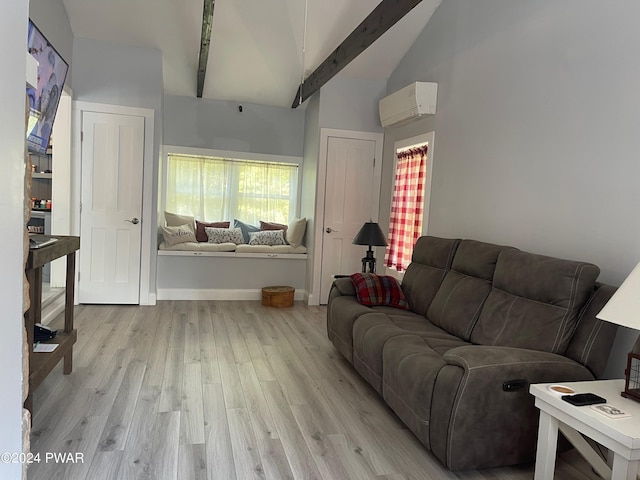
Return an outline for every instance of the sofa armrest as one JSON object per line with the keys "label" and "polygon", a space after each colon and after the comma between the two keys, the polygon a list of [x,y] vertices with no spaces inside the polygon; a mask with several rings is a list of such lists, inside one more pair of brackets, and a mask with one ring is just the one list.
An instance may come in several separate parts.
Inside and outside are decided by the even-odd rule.
{"label": "sofa armrest", "polygon": [[[547,381],[574,381],[575,374],[586,375],[592,380],[592,375],[584,366],[573,360],[558,354],[533,350],[509,347],[495,346],[470,345],[452,349],[443,356],[444,361],[450,365],[455,365],[464,369],[467,380],[475,380],[476,376],[484,377],[488,382],[487,373],[494,372],[502,378],[506,378],[510,374],[520,374],[530,383],[539,383],[546,382],[545,378],[550,375],[555,379]],[[565,380],[561,379],[566,376]]]}
{"label": "sofa armrest", "polygon": [[340,278],[336,278],[333,282],[332,289],[336,289],[339,294],[345,296],[345,295],[350,296],[356,296],[356,291],[350,278],[348,277],[342,277]]}
{"label": "sofa armrest", "polygon": [[[455,470],[473,467],[503,465],[528,462],[534,459],[538,419],[538,413],[528,387],[528,383],[540,383],[593,380],[593,376],[587,368],[571,359],[553,353],[508,347],[470,345],[451,349],[442,357],[446,364],[440,371],[434,387],[432,406],[430,414],[430,434],[433,452],[451,469]],[[504,389],[505,382],[524,380],[521,388]],[[469,448],[469,438],[482,438],[483,442],[474,442],[473,448]]]}

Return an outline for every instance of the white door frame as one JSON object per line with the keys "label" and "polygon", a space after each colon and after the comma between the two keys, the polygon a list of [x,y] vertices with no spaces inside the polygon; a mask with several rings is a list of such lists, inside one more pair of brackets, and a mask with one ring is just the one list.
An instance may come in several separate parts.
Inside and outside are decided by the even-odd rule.
{"label": "white door frame", "polygon": [[[153,176],[154,159],[153,155],[154,147],[153,139],[154,135],[154,117],[155,113],[153,109],[140,108],[80,101],[75,101],[73,105],[74,128],[73,133],[73,172],[72,204],[74,208],[72,227],[75,236],[80,234],[81,169],[81,157],[82,153],[81,140],[82,116],[83,112],[90,112],[137,116],[145,118],[142,199],[141,263],[140,268],[139,305],[145,305],[155,304],[155,294],[151,295],[150,286],[151,246],[151,238],[155,231],[152,224]],[[76,274],[76,287],[77,285],[77,272]]]}
{"label": "white door frame", "polygon": [[[60,100],[52,132],[52,139],[55,147],[52,152],[52,169],[54,173],[51,181],[52,191],[51,198],[55,207],[51,212],[51,234],[56,235],[71,235],[71,219],[72,211],[71,207],[72,159],[73,146],[72,141],[73,124],[72,119],[73,91],[65,85]],[[66,261],[63,257],[51,262],[50,277],[50,287],[64,287],[66,280]],[[62,303],[59,310],[63,309]]]}
{"label": "white door frame", "polygon": [[323,237],[323,222],[325,210],[325,196],[327,165],[328,143],[330,137],[375,141],[375,162],[373,183],[372,216],[373,221],[378,221],[380,198],[381,170],[384,134],[380,133],[321,128],[318,160],[315,220],[313,264],[312,290],[307,301],[309,305],[319,305],[320,297]]}

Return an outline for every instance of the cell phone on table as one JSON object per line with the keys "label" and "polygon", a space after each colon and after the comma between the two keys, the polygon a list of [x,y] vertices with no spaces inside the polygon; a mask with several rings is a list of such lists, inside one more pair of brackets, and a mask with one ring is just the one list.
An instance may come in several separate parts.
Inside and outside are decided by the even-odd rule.
{"label": "cell phone on table", "polygon": [[565,395],[561,397],[565,401],[573,405],[578,406],[584,406],[598,404],[606,403],[606,399],[595,394],[591,393],[579,393],[577,394],[569,395]]}

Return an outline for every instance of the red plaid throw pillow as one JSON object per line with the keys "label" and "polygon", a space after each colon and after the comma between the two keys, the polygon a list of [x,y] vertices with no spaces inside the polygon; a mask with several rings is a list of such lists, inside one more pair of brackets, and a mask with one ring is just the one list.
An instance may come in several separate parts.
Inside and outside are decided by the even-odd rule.
{"label": "red plaid throw pillow", "polygon": [[369,273],[364,274],[360,273],[354,273],[350,277],[356,291],[356,295],[359,303],[370,306],[380,305],[384,305],[407,310],[409,309],[409,305],[396,279],[390,276],[381,276]]}

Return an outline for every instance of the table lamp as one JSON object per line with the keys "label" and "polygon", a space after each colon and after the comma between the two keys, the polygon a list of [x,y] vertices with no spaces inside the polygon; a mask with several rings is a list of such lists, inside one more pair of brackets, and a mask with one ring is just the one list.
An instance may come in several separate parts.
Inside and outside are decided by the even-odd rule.
{"label": "table lamp", "polygon": [[362,258],[362,273],[366,273],[366,267],[369,266],[369,273],[375,273],[375,267],[376,261],[373,254],[372,246],[387,246],[388,244],[380,227],[377,223],[371,221],[365,223],[355,237],[352,244],[361,245],[368,245],[368,249],[365,257]]}
{"label": "table lamp", "polygon": [[[596,316],[599,319],[615,324],[634,329],[640,330],[640,264],[638,264],[624,281],[613,296]],[[628,356],[627,367],[625,371],[625,390],[620,394],[624,397],[640,401],[640,334]]]}

